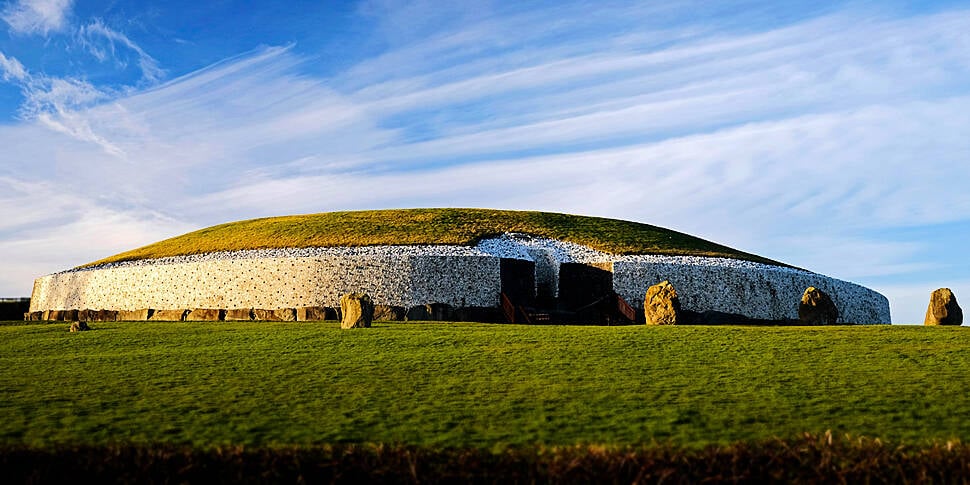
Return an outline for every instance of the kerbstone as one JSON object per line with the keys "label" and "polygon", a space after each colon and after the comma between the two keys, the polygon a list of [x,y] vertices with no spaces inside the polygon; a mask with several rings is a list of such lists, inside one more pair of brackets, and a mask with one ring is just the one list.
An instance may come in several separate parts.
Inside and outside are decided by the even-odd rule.
{"label": "kerbstone", "polygon": [[296,321],[328,321],[337,320],[337,313],[335,309],[329,307],[317,306],[310,306],[306,307],[301,307],[296,309]]}
{"label": "kerbstone", "polygon": [[240,309],[228,309],[225,311],[224,320],[227,321],[249,321],[253,320],[253,309],[249,308],[244,308]]}
{"label": "kerbstone", "polygon": [[377,321],[402,321],[406,319],[407,312],[405,308],[401,306],[389,305],[375,305],[373,319]]}
{"label": "kerbstone", "polygon": [[188,310],[156,310],[151,317],[151,321],[184,321],[184,318]]}
{"label": "kerbstone", "polygon": [[116,317],[116,321],[148,321],[154,313],[154,309],[139,309],[137,310],[118,310]]}
{"label": "kerbstone", "polygon": [[185,314],[185,321],[220,321],[223,319],[224,311],[219,309],[194,309]]}
{"label": "kerbstone", "polygon": [[289,308],[282,309],[253,309],[253,319],[259,321],[275,321],[279,322],[286,321],[296,321],[296,313],[295,309]]}

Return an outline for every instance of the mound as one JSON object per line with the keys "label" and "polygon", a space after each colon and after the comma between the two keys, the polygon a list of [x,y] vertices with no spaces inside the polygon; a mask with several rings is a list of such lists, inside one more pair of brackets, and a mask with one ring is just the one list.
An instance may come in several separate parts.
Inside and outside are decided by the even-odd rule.
{"label": "mound", "polygon": [[472,209],[438,208],[336,212],[255,219],[228,223],[206,228],[102,259],[82,266],[86,267],[115,262],[253,249],[422,245],[450,245],[473,246],[481,240],[507,233],[522,233],[584,245],[607,253],[705,256],[745,260],[777,265],[781,263],[678,232],[642,223],[613,219],[544,212]]}
{"label": "mound", "polygon": [[198,320],[202,314],[221,319],[311,319],[309,315],[334,315],[342,293],[365,292],[378,307],[380,318],[417,320],[468,319],[481,321],[633,323],[642,319],[645,289],[665,279],[675,286],[684,310],[700,316],[694,323],[789,322],[795,319],[802,293],[811,285],[831,295],[839,311],[839,323],[889,323],[887,299],[867,288],[782,264],[681,233],[634,222],[563,214],[473,209],[418,209],[329,213],[260,219],[217,225],[35,280],[30,311],[52,315],[125,315],[129,318]]}

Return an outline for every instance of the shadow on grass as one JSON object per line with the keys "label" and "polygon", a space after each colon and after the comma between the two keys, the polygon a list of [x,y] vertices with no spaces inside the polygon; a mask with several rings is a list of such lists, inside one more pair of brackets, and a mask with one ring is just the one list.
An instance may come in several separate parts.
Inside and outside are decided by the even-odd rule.
{"label": "shadow on grass", "polygon": [[959,443],[939,443],[919,447],[893,445],[870,439],[837,438],[827,435],[806,435],[800,439],[744,443],[693,450],[663,445],[615,448],[594,446],[517,448],[499,451],[475,449],[436,449],[408,446],[352,445],[262,449],[216,448],[203,450],[168,446],[117,446],[37,448],[18,446],[0,447],[0,469],[6,483],[38,483],[75,481],[90,478],[99,482],[144,483],[164,482],[233,483],[298,482],[382,483],[585,483],[724,482],[740,483],[803,482],[826,483],[958,483],[970,480],[970,447]]}

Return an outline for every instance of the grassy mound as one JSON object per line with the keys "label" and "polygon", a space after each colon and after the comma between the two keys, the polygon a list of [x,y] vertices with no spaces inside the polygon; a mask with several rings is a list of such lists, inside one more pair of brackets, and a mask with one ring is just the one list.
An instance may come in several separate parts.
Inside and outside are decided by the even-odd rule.
{"label": "grassy mound", "polygon": [[508,232],[524,233],[583,244],[608,253],[707,256],[747,260],[771,264],[780,263],[685,234],[646,224],[613,219],[544,212],[446,208],[442,209],[413,209],[337,212],[256,219],[221,224],[165,240],[90,263],[84,266],[123,261],[250,249],[393,245],[475,245],[479,240]]}

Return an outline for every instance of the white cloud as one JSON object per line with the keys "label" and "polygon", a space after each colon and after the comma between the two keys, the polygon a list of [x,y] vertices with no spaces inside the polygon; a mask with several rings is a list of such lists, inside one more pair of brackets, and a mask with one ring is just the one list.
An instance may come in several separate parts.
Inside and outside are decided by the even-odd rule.
{"label": "white cloud", "polygon": [[[551,34],[520,29],[542,15],[534,12],[507,19],[493,16],[478,24],[433,32],[327,80],[312,76],[294,46],[261,49],[150,88],[128,93],[106,93],[80,80],[33,80],[25,69],[24,84],[35,87],[26,106],[33,115],[20,127],[0,127],[0,144],[11,161],[0,172],[51,197],[35,210],[63,215],[44,224],[75,229],[94,220],[63,207],[74,204],[113,223],[140,228],[125,241],[151,237],[150,227],[196,227],[235,219],[300,212],[388,207],[469,206],[560,211],[629,219],[662,225],[846,279],[871,279],[933,268],[932,261],[918,259],[916,245],[881,240],[871,232],[913,224],[964,221],[970,209],[967,127],[970,123],[970,55],[966,49],[970,12],[888,21],[835,16],[763,33],[699,35],[690,27],[671,35],[679,41],[667,46],[651,36],[611,35],[602,29],[564,41]],[[84,28],[92,54],[117,61],[119,48],[142,55],[127,38],[97,21]],[[93,237],[84,241],[97,256],[64,252],[54,270],[72,266],[123,249]],[[49,233],[0,240],[43,240],[56,260],[54,229]],[[55,196],[61,187],[93,188],[83,200]],[[0,212],[12,221],[0,231],[18,231],[38,214],[21,217]],[[18,207],[29,198],[13,198],[0,207]]]}
{"label": "white cloud", "polygon": [[51,32],[62,31],[67,25],[67,21],[74,0],[18,0],[9,4],[0,12],[0,16],[9,26],[12,32],[18,34],[40,34],[45,36]]}
{"label": "white cloud", "polygon": [[31,289],[30,282],[39,275],[61,270],[105,257],[115,253],[188,231],[193,227],[152,211],[143,209],[113,209],[105,206],[95,193],[82,183],[71,184],[64,181],[30,182],[10,177],[0,176],[0,235],[0,252],[4,257],[4,276],[0,280],[0,295],[11,296],[29,295]]}
{"label": "white cloud", "polygon": [[25,100],[21,110],[25,118],[39,120],[43,125],[82,141],[93,143],[112,155],[123,156],[122,150],[95,131],[88,116],[79,111],[108,99],[110,95],[87,82],[75,79],[67,78],[30,77],[24,85]]}
{"label": "white cloud", "polygon": [[26,79],[27,75],[25,68],[16,58],[11,57],[7,57],[0,51],[0,76],[5,81],[22,81]]}
{"label": "white cloud", "polygon": [[159,65],[157,60],[152,57],[126,35],[107,26],[99,18],[79,28],[77,38],[84,47],[101,62],[111,60],[124,66],[127,58],[119,52],[122,48],[134,52],[137,57],[138,65],[144,81],[152,85],[165,77],[165,71]]}

